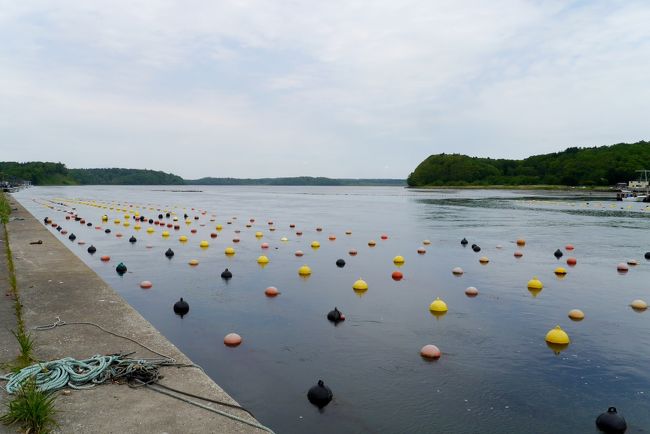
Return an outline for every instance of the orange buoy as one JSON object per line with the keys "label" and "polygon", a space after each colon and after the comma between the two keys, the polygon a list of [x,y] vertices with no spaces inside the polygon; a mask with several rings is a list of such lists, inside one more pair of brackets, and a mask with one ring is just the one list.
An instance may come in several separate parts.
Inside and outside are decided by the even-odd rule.
{"label": "orange buoy", "polygon": [[152,282],[148,281],[145,280],[140,283],[140,287],[144,289],[148,289],[152,287]]}
{"label": "orange buoy", "polygon": [[242,340],[241,336],[235,333],[228,333],[224,338],[224,344],[227,346],[235,347],[241,344]]}
{"label": "orange buoy", "polygon": [[403,273],[399,271],[394,271],[392,274],[392,279],[396,281],[398,281],[402,280],[403,277]]}
{"label": "orange buoy", "polygon": [[331,241],[332,241],[336,240],[336,236],[334,235],[329,235],[328,239]]}
{"label": "orange buoy", "polygon": [[357,254],[357,250],[353,249],[350,249],[349,252],[348,252],[350,256],[356,256]]}
{"label": "orange buoy", "polygon": [[441,356],[441,352],[437,346],[431,344],[427,344],[429,345],[426,345],[421,348],[420,354],[423,358],[430,359],[434,359],[432,360],[439,359]]}
{"label": "orange buoy", "polygon": [[575,266],[577,263],[577,259],[573,257],[568,257],[566,263],[570,266]]}
{"label": "orange buoy", "polygon": [[523,238],[519,238],[518,240],[517,238],[516,244],[519,246],[525,246],[526,242]]}
{"label": "orange buoy", "polygon": [[101,261],[106,262],[110,261],[110,256],[103,256],[99,259],[101,259]]}
{"label": "orange buoy", "polygon": [[569,318],[575,321],[580,321],[584,319],[585,315],[581,310],[577,309],[571,309],[568,314]]}
{"label": "orange buoy", "polygon": [[266,296],[269,297],[275,297],[280,294],[280,293],[277,288],[271,286],[271,287],[266,288],[265,293]]}

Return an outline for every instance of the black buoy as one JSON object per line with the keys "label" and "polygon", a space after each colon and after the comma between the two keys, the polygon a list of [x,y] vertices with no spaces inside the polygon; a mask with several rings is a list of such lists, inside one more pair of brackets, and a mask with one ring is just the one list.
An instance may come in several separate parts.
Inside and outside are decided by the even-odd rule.
{"label": "black buoy", "polygon": [[189,312],[189,304],[181,297],[179,301],[176,302],[173,306],[174,313],[180,316],[181,316],[181,318]]}
{"label": "black buoy", "polygon": [[174,255],[174,253],[172,249],[171,248],[167,248],[169,249],[165,252],[165,256],[169,258],[172,258]]}
{"label": "black buoy", "polygon": [[187,220],[188,216],[185,212],[184,215],[184,220]]}
{"label": "black buoy", "polygon": [[166,213],[165,216],[166,218],[170,218],[170,213]]}
{"label": "black buoy", "polygon": [[104,233],[109,234],[111,233],[111,230],[110,229],[106,229],[104,232]]}
{"label": "black buoy", "polygon": [[331,401],[333,397],[333,393],[329,387],[325,386],[323,381],[319,380],[317,384],[309,389],[307,396],[310,402],[314,405],[318,407],[319,409],[325,407]]}
{"label": "black buoy", "polygon": [[127,271],[127,267],[121,262],[117,265],[116,270],[116,271],[119,275],[123,275]]}
{"label": "black buoy", "polygon": [[554,252],[554,256],[558,259],[560,259],[563,255],[562,251],[559,249],[558,249]]}
{"label": "black buoy", "polygon": [[92,225],[91,221],[90,223],[89,221],[86,225],[89,227],[93,226]]}
{"label": "black buoy", "polygon": [[161,214],[159,214],[158,217],[159,220],[163,218],[163,215]]}
{"label": "black buoy", "polygon": [[96,251],[96,249],[94,245],[90,245],[87,250],[89,252],[87,253],[94,254]]}
{"label": "black buoy", "polygon": [[480,252],[481,250],[480,246],[476,245],[473,245],[472,248],[473,251],[476,252]]}
{"label": "black buoy", "polygon": [[466,246],[468,243],[469,242],[465,239],[467,238],[463,238],[461,241],[461,245]]}
{"label": "black buoy", "polygon": [[336,263],[337,267],[341,268],[345,266],[346,263],[345,262],[343,259],[337,259]]}
{"label": "black buoy", "polygon": [[58,226],[57,225],[56,230],[60,232],[62,229],[62,227],[61,226]]}
{"label": "black buoy", "polygon": [[154,220],[153,222],[153,219],[149,219],[148,222],[149,224],[153,224]]}
{"label": "black buoy", "polygon": [[49,222],[49,217],[45,217],[43,221],[44,221],[45,224],[48,224]]}
{"label": "black buoy", "polygon": [[335,307],[335,309],[331,311],[327,314],[327,319],[332,322],[336,324],[340,322],[345,320],[345,316]]}
{"label": "black buoy", "polygon": [[144,216],[140,216],[139,220],[142,222],[146,221],[145,220],[145,217]]}
{"label": "black buoy", "polygon": [[69,238],[70,241],[74,241],[76,239],[76,235],[75,237],[74,233],[71,233],[68,238]]}
{"label": "black buoy", "polygon": [[81,217],[77,216],[75,216],[75,221],[80,221],[81,219]]}
{"label": "black buoy", "polygon": [[129,242],[132,243],[136,243],[137,239],[133,236],[132,235],[129,239]]}
{"label": "black buoy", "polygon": [[650,260],[650,251],[648,252],[646,252],[644,256],[646,260]]}
{"label": "black buoy", "polygon": [[625,420],[622,416],[618,414],[615,407],[610,407],[607,411],[599,415],[596,420],[596,424],[599,430],[609,434],[621,434],[625,432],[627,428],[627,425]]}
{"label": "black buoy", "polygon": [[231,272],[226,268],[221,274],[221,278],[225,279],[227,280],[232,278],[233,277],[232,272]]}

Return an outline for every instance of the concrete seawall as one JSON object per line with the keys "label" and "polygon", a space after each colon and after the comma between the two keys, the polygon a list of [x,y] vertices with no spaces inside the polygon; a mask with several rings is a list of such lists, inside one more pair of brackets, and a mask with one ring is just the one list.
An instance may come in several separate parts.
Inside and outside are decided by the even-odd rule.
{"label": "concrete seawall", "polygon": [[[109,330],[136,340],[161,353],[174,358],[179,363],[191,363],[188,357],[182,353],[66,247],[24,208],[11,197],[14,220],[7,225],[13,255],[26,328],[31,330],[35,326],[51,323],[58,317],[67,322],[94,322]],[[232,433],[264,432],[256,428],[144,388],[132,389],[126,385],[106,384],[82,391],[72,391],[68,396],[59,392],[56,400],[58,428],[56,432],[69,433]],[[111,335],[91,326],[83,325],[71,325],[47,331],[31,331],[35,338],[35,355],[40,361],[71,357],[83,359],[96,354],[105,354],[137,352],[130,357],[141,358],[160,357],[131,342]],[[235,404],[237,403],[199,369],[166,367],[161,369],[162,384],[194,394]],[[256,421],[244,411],[188,398],[250,421]],[[2,334],[0,343],[2,347],[18,346],[13,336]],[[0,432],[15,432],[15,429],[0,425]],[[0,398],[5,402],[4,382],[0,382],[3,389]],[[43,245],[29,245],[35,240],[43,240]]]}

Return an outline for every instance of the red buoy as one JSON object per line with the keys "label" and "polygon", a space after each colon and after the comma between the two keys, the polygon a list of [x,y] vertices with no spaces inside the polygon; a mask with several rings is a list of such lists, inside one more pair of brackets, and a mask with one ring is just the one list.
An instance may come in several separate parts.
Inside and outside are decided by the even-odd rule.
{"label": "red buoy", "polygon": [[421,350],[420,353],[423,358],[435,360],[435,359],[439,359],[441,356],[441,352],[437,346],[431,344],[427,344],[429,345],[425,345]]}
{"label": "red buoy", "polygon": [[235,333],[228,333],[224,338],[224,344],[228,346],[235,347],[241,344],[242,340],[241,336]]}
{"label": "red buoy", "polygon": [[277,288],[273,287],[267,287],[265,291],[265,295],[268,297],[275,297],[280,294]]}
{"label": "red buoy", "polygon": [[140,283],[140,287],[144,289],[148,289],[152,287],[152,282],[148,281],[145,280]]}
{"label": "red buoy", "polygon": [[570,266],[575,266],[577,262],[576,258],[572,257],[568,257],[566,263]]}
{"label": "red buoy", "polygon": [[402,280],[403,277],[403,273],[399,271],[394,271],[392,274],[392,279],[396,281],[398,281]]}

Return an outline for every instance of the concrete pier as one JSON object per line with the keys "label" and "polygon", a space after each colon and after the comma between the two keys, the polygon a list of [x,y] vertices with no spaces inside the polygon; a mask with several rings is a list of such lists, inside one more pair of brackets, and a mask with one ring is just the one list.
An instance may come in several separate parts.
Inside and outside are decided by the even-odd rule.
{"label": "concrete pier", "polygon": [[[12,249],[26,328],[31,330],[35,326],[54,322],[57,316],[67,322],[94,322],[111,331],[134,339],[163,354],[173,357],[179,363],[192,363],[189,359],[161,334],[98,276],[58,240],[38,221],[16,201],[10,198],[15,211],[11,215],[18,218],[8,223],[10,244]],[[104,384],[85,391],[57,392],[56,407],[58,411],[57,420],[60,426],[55,432],[72,433],[257,433],[261,430],[145,388],[132,389],[126,385]],[[68,357],[83,359],[96,354],[137,352],[130,357],[149,358],[158,356],[129,341],[111,335],[91,326],[83,325],[70,325],[47,331],[31,331],[36,339],[34,354],[40,360],[50,360]],[[164,377],[160,383],[194,394],[235,404],[237,403],[204,373],[196,368],[165,367],[160,371]],[[13,304],[8,295],[3,248],[1,263],[0,281],[3,291],[0,307],[0,324],[3,328],[14,327]],[[5,362],[17,355],[17,343],[11,334],[0,331],[1,361]],[[244,411],[190,398],[203,404],[254,422],[256,421]],[[0,398],[3,402],[8,398],[1,381]],[[0,424],[0,433],[17,431]],[[43,240],[43,245],[29,245],[35,240]]]}

